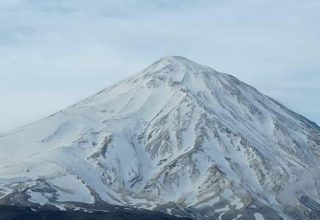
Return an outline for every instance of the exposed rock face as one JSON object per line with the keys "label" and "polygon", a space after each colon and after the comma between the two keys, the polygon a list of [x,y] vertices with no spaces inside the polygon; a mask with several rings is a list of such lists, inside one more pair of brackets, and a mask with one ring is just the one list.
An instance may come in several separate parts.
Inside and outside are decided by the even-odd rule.
{"label": "exposed rock face", "polygon": [[317,208],[312,209],[301,202],[301,197],[311,199],[316,205],[320,200],[320,128],[314,123],[286,108],[282,105],[232,76],[214,70],[181,57],[168,57],[158,61],[138,74],[43,120],[18,129],[0,137],[0,196],[5,203],[10,203],[10,198],[22,193],[27,198],[19,200],[26,204],[47,204],[71,206],[75,203],[100,204],[106,203],[118,205],[159,210],[174,214],[203,219],[255,219],[255,215],[260,213],[267,219],[293,218],[306,219],[316,216]]}

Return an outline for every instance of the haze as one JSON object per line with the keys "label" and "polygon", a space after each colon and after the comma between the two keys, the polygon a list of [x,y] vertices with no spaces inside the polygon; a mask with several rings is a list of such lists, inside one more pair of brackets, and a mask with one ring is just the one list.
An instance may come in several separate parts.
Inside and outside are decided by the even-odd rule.
{"label": "haze", "polygon": [[285,0],[281,1],[271,0],[256,1],[244,0],[203,1],[179,0],[175,1],[165,0],[146,0],[124,1],[94,0],[90,1],[78,0],[0,0],[0,131],[5,131],[41,118],[70,105],[124,78],[134,74],[159,58],[170,55],[180,55],[195,61],[212,67],[219,71],[231,74],[278,100],[293,110],[320,124],[319,84],[320,80],[320,31],[319,27],[320,15],[320,1]]}

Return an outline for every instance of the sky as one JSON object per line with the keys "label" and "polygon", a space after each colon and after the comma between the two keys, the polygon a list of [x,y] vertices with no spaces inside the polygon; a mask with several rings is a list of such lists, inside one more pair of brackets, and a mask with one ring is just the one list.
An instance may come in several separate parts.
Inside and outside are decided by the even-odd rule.
{"label": "sky", "polygon": [[139,71],[162,57],[173,55],[180,55],[199,63],[210,66],[219,71],[231,74],[277,100],[293,110],[320,124],[320,10],[320,0],[154,0],[0,0],[0,133],[49,115],[93,94]]}

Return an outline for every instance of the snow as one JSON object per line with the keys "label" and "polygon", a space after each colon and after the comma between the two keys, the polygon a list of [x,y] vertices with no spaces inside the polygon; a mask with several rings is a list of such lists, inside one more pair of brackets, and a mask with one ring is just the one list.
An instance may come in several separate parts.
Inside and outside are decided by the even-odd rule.
{"label": "snow", "polygon": [[223,212],[219,214],[218,219],[218,220],[222,220],[222,216],[226,213],[224,212]]}
{"label": "snow", "polygon": [[167,207],[166,212],[170,215],[172,215],[172,209],[168,208]]}
{"label": "snow", "polygon": [[265,220],[265,219],[261,213],[254,213],[254,216],[256,220]]}
{"label": "snow", "polygon": [[230,210],[229,206],[226,206],[226,207],[218,209],[213,210],[217,213],[224,212],[226,212]]}
{"label": "snow", "polygon": [[61,211],[65,211],[68,210],[64,207],[60,205],[54,205]]}
{"label": "snow", "polygon": [[232,219],[233,220],[237,220],[241,218],[243,216],[240,214],[238,214],[237,217]]}
{"label": "snow", "polygon": [[37,192],[33,192],[28,190],[28,192],[27,192],[30,197],[29,200],[30,202],[35,203],[42,205],[44,205],[48,203],[48,200],[46,196],[45,197],[45,193]]}
{"label": "snow", "polygon": [[244,205],[241,201],[241,199],[237,197],[232,198],[230,200],[230,204],[231,206],[235,206],[235,209],[241,209]]}
{"label": "snow", "polygon": [[211,199],[213,198],[207,200],[206,202],[200,202],[200,203],[195,205],[195,207],[208,207],[208,206],[212,207],[217,203],[220,201],[220,197],[216,197],[216,198]]}
{"label": "snow", "polygon": [[[17,129],[0,137],[0,198],[7,196],[11,191],[28,189],[37,184],[40,178],[57,190],[57,203],[80,202],[94,204],[96,195],[107,203],[119,205],[128,205],[151,209],[169,202],[179,204],[182,208],[189,207],[201,208],[207,206],[214,206],[220,202],[228,201],[228,206],[220,210],[222,216],[227,209],[240,210],[246,205],[241,193],[247,192],[246,196],[257,198],[261,203],[272,207],[280,213],[284,204],[295,206],[297,198],[296,191],[313,196],[314,200],[319,201],[320,158],[318,148],[320,141],[320,132],[318,127],[313,126],[305,119],[297,115],[261,93],[231,76],[193,62],[181,57],[167,57],[159,61],[132,77],[123,81],[47,118]],[[48,203],[48,198],[53,196],[27,190],[31,201],[42,205]],[[277,186],[284,190],[279,192],[274,190]]]}
{"label": "snow", "polygon": [[52,185],[59,186],[59,189],[62,189],[57,192],[58,196],[58,197],[57,201],[62,202],[67,201],[71,201],[89,203],[94,203],[94,199],[90,192],[84,184],[78,179],[74,176],[70,175],[65,175],[67,176],[61,176],[51,181]]}

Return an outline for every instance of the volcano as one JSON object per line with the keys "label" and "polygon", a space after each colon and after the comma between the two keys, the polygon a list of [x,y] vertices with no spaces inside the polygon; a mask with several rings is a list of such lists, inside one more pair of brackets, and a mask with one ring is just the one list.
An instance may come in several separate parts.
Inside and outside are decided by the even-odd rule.
{"label": "volcano", "polygon": [[182,57],[174,56],[162,58],[137,74],[46,118],[0,135],[0,203],[4,205],[13,205],[39,209],[47,207],[55,207],[61,210],[107,210],[111,207],[157,211],[174,216],[181,216],[197,219],[320,219],[320,128],[314,123],[287,108],[278,102],[232,76],[194,62]]}

